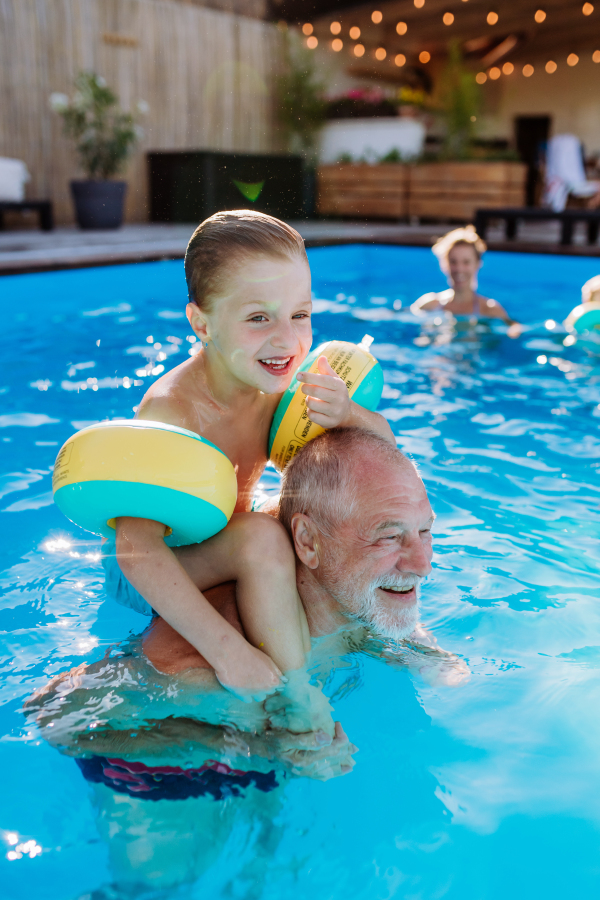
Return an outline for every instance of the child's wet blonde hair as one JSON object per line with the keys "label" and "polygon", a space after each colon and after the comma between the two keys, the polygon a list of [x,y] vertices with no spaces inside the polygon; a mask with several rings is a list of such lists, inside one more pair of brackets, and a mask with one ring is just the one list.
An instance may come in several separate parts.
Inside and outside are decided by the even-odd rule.
{"label": "child's wet blonde hair", "polygon": [[588,280],[582,287],[581,290],[582,303],[587,303],[595,301],[600,301],[600,275],[597,275]]}
{"label": "child's wet blonde hair", "polygon": [[269,257],[300,258],[308,263],[303,238],[295,229],[275,217],[254,210],[233,210],[219,212],[203,221],[196,229],[189,242],[185,257],[185,272],[190,302],[196,303],[202,310],[209,312],[211,296],[218,292],[227,269],[242,258],[256,255]]}
{"label": "child's wet blonde hair", "polygon": [[440,267],[443,273],[449,275],[449,264],[448,260],[449,254],[453,248],[459,245],[464,245],[472,247],[479,261],[487,249],[487,245],[478,235],[473,225],[468,226],[455,229],[449,232],[437,241],[431,249],[438,259]]}

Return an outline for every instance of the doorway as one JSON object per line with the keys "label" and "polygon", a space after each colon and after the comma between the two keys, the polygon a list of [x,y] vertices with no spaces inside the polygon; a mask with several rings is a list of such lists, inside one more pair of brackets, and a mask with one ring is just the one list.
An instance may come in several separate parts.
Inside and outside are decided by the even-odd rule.
{"label": "doorway", "polygon": [[539,116],[516,116],[515,121],[515,144],[521,159],[528,166],[526,185],[526,206],[535,206],[539,201],[542,185],[541,165],[544,155],[551,128],[551,117],[547,115]]}

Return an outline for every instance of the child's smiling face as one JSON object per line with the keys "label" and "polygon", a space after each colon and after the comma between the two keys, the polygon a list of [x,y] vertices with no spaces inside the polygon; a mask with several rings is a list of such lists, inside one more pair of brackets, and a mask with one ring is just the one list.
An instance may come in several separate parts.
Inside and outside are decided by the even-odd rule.
{"label": "child's smiling face", "polygon": [[237,261],[211,300],[209,311],[202,311],[196,304],[188,303],[187,312],[189,321],[196,335],[208,344],[208,358],[216,356],[227,371],[240,382],[269,394],[282,392],[290,383],[292,376],[307,355],[312,341],[311,318],[311,283],[310,270],[306,260],[299,258],[252,256]]}

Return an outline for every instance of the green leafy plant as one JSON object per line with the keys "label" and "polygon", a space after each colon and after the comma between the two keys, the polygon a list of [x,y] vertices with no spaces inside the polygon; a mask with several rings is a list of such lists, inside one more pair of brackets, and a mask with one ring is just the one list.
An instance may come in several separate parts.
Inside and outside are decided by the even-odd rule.
{"label": "green leafy plant", "polygon": [[441,107],[446,123],[446,133],[442,155],[447,159],[466,159],[470,157],[475,129],[475,123],[480,104],[480,90],[473,73],[465,67],[459,44],[453,41],[449,46],[448,61],[441,79],[442,87],[440,93]]}
{"label": "green leafy plant", "polygon": [[300,152],[310,160],[314,160],[317,134],[325,122],[326,112],[326,103],[324,99],[324,85],[316,74],[313,53],[305,48],[291,33],[285,31],[284,70],[276,81],[278,116],[292,149]]}
{"label": "green leafy plant", "polygon": [[[109,179],[120,171],[135,145],[143,133],[133,114],[122,110],[118,104],[118,97],[107,85],[104,79],[93,72],[80,72],[75,81],[75,93],[72,98],[60,93],[53,93],[50,97],[50,108],[63,118],[64,134],[74,139],[82,168],[90,179]],[[146,102],[138,101],[137,114],[145,114],[149,108]]]}

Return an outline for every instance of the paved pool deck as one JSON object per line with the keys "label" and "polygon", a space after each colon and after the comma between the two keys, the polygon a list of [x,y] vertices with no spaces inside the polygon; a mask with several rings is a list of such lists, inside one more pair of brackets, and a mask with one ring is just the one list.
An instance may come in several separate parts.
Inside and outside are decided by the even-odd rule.
{"label": "paved pool deck", "polygon": [[[182,258],[194,224],[127,224],[115,231],[84,231],[74,228],[58,228],[51,232],[25,229],[0,232],[0,275],[56,269]],[[446,223],[428,224],[409,224],[319,220],[291,222],[305,238],[307,246],[322,246],[347,243],[378,243],[429,247],[439,237],[455,226]],[[522,223],[515,241],[505,241],[502,229],[490,227],[487,238],[490,249],[529,252],[600,256],[600,245],[587,246],[583,228],[576,229],[573,246],[563,247],[559,245],[559,223]]]}

